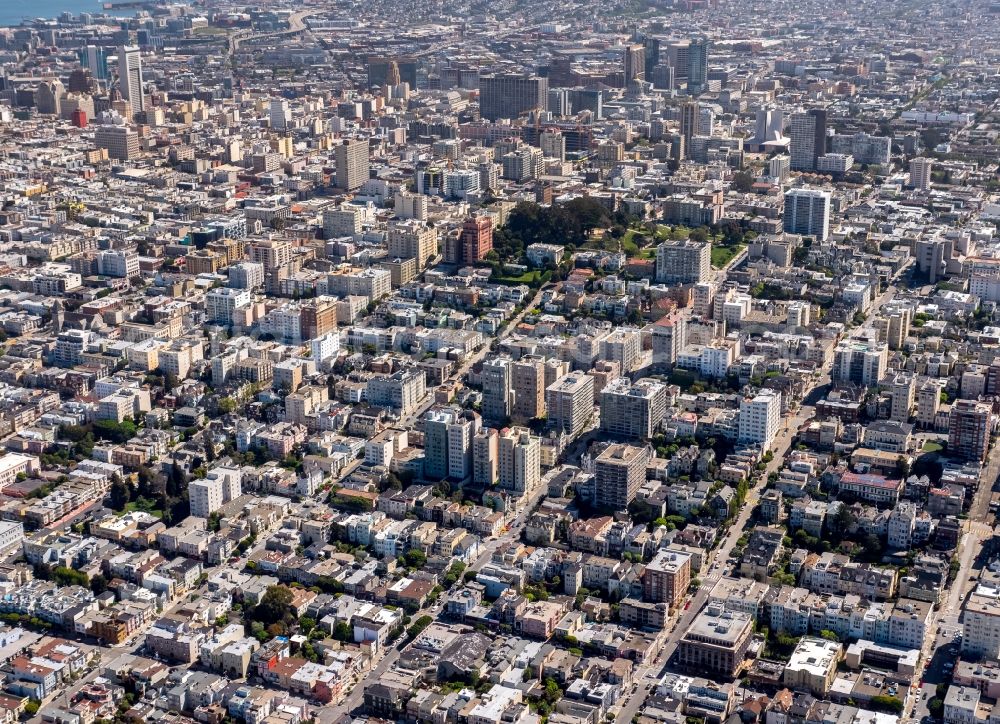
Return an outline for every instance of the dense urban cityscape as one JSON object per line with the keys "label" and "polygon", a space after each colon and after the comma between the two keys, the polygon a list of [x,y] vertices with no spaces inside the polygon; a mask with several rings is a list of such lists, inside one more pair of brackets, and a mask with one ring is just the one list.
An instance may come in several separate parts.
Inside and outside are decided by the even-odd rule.
{"label": "dense urban cityscape", "polygon": [[728,0],[370,2],[201,0],[67,3],[66,11],[0,29],[0,724],[382,724],[1000,724],[1000,111],[1000,3],[990,0],[735,3]]}

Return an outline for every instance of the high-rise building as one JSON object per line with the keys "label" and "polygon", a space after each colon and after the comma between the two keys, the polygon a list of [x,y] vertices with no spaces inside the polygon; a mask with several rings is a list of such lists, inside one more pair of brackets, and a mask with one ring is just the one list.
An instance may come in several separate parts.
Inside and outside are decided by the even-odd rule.
{"label": "high-rise building", "polygon": [[618,443],[614,443],[606,447],[595,459],[596,502],[598,506],[618,510],[625,510],[633,500],[646,478],[646,467],[649,461],[651,452],[648,446],[641,447]]}
{"label": "high-rise building", "polygon": [[890,385],[890,419],[895,421],[904,423],[908,422],[915,398],[915,387],[913,375],[906,372],[900,372],[895,375]]}
{"label": "high-rise building", "polygon": [[484,427],[477,431],[473,438],[473,484],[490,488],[497,480],[499,473],[499,434],[495,428]]}
{"label": "high-rise building", "polygon": [[550,88],[548,92],[548,104],[547,111],[557,117],[571,116],[573,109],[571,99],[571,93],[569,89],[563,88]]}
{"label": "high-rise building", "polygon": [[879,340],[887,343],[889,349],[894,350],[902,349],[910,331],[912,310],[909,306],[901,305],[891,305],[883,308],[880,314],[874,321],[874,325],[879,335]]}
{"label": "high-rise building", "polygon": [[837,134],[829,137],[829,150],[833,153],[850,154],[858,164],[886,165],[890,162],[892,137],[888,136],[873,136],[863,132],[846,135]]}
{"label": "high-rise building", "polygon": [[641,360],[641,334],[639,329],[631,327],[621,327],[614,329],[600,341],[599,359],[618,362],[622,373],[629,374],[639,367]]}
{"label": "high-rise building", "polygon": [[933,160],[929,158],[921,157],[911,159],[909,167],[910,171],[910,185],[917,190],[928,191],[931,186],[932,178]]}
{"label": "high-rise building", "polygon": [[401,84],[401,75],[398,62],[394,60],[390,61],[388,69],[386,73],[386,78],[385,85],[392,87],[397,86]]}
{"label": "high-rise building", "polygon": [[601,430],[612,436],[626,439],[645,440],[650,439],[662,423],[666,411],[667,395],[666,385],[651,379],[641,380],[633,384],[627,378],[621,377],[610,381],[600,392],[600,424]]}
{"label": "high-rise building", "polygon": [[93,45],[88,45],[77,51],[81,66],[90,71],[93,77],[103,81],[109,79],[108,59],[108,50],[102,47]]}
{"label": "high-rise building", "polygon": [[549,386],[546,390],[546,407],[548,421],[558,429],[574,438],[582,432],[593,413],[594,399],[594,377],[577,371],[566,375]]}
{"label": "high-rise building", "polygon": [[671,284],[693,284],[709,280],[711,260],[711,246],[707,243],[689,239],[678,241],[666,241],[657,246],[656,259],[656,281]]}
{"label": "high-rise building", "polygon": [[545,416],[545,369],[544,358],[536,355],[525,355],[513,362],[512,369],[513,403],[512,416],[517,421],[524,422]]}
{"label": "high-rise building", "polygon": [[643,595],[645,600],[656,603],[667,603],[672,607],[677,605],[686,594],[691,578],[692,566],[691,555],[680,550],[661,549],[643,571]]}
{"label": "high-rise building", "polygon": [[679,355],[686,345],[686,322],[684,317],[680,315],[667,315],[656,322],[651,328],[652,360],[655,369],[662,372],[671,369],[676,362]]}
{"label": "high-rise building", "polygon": [[347,204],[325,210],[322,217],[323,223],[323,233],[324,239],[335,239],[345,237],[351,237],[362,232],[362,223],[364,216],[364,209],[356,205]]}
{"label": "high-rise building", "polygon": [[697,95],[706,91],[708,86],[708,70],[711,41],[705,37],[691,40],[688,50],[688,60],[687,89],[689,95]]}
{"label": "high-rise building", "polygon": [[838,344],[834,352],[834,362],[831,374],[831,379],[836,382],[850,382],[861,386],[870,388],[878,385],[885,374],[888,355],[888,348],[885,344],[869,342],[844,340]]}
{"label": "high-rise building", "polygon": [[101,125],[95,133],[95,146],[107,150],[109,158],[125,161],[137,158],[140,154],[139,137],[137,131],[127,126],[121,126]]}
{"label": "high-rise building", "polygon": [[678,82],[687,81],[690,65],[689,60],[690,40],[676,40],[668,43],[662,50],[661,61],[675,69],[675,77]]}
{"label": "high-rise building", "polygon": [[291,261],[293,253],[289,242],[281,239],[263,239],[249,244],[250,261],[261,264],[266,273],[287,266]]}
{"label": "high-rise building", "polygon": [[509,358],[492,357],[484,361],[481,374],[482,386],[482,415],[487,422],[494,425],[504,425],[511,416],[512,412],[512,362]]}
{"label": "high-rise building", "polygon": [[686,101],[681,105],[680,112],[680,133],[684,140],[684,145],[685,149],[690,149],[693,137],[698,134],[700,119],[700,108],[698,103],[694,101]]}
{"label": "high-rise building", "polygon": [[566,155],[566,138],[560,131],[556,130],[542,131],[539,137],[539,143],[542,153],[545,158],[554,158],[560,161],[565,161]]}
{"label": "high-rise building", "polygon": [[645,50],[643,44],[630,44],[623,47],[623,53],[624,77],[626,87],[635,82],[640,82],[645,80]]}
{"label": "high-rise building", "polygon": [[970,400],[957,400],[952,407],[949,419],[949,433],[948,454],[960,459],[983,462],[989,449],[992,415],[990,405]]}
{"label": "high-rise building", "polygon": [[644,48],[645,78],[648,82],[653,79],[654,68],[660,65],[660,39],[652,36],[647,35],[643,39],[642,43]]}
{"label": "high-rise building", "polygon": [[941,393],[943,389],[943,381],[935,379],[924,381],[917,394],[917,409],[916,424],[923,429],[933,429],[941,403]]}
{"label": "high-rise building", "polygon": [[768,389],[762,389],[751,398],[741,398],[738,425],[738,443],[749,445],[765,451],[769,449],[779,429],[781,420],[781,391]]}
{"label": "high-rise building", "polygon": [[811,109],[804,113],[796,113],[791,116],[789,126],[791,169],[801,171],[812,171],[816,169],[816,160],[826,153],[827,123],[827,112],[823,109]]}
{"label": "high-rise building", "polygon": [[250,305],[252,301],[251,293],[245,289],[236,289],[228,287],[221,287],[209,291],[205,298],[205,317],[209,322],[226,325],[233,325],[233,315],[236,310]]}
{"label": "high-rise building", "polygon": [[37,110],[40,114],[53,115],[61,115],[63,98],[65,95],[65,89],[61,81],[57,78],[53,78],[42,82],[38,85],[35,97]]}
{"label": "high-rise building", "polygon": [[253,291],[257,291],[264,288],[264,268],[262,264],[250,262],[242,262],[228,266],[228,286],[237,289],[243,289]]}
{"label": "high-rise building", "polygon": [[538,109],[546,110],[548,103],[548,78],[511,74],[497,74],[480,76],[480,117],[490,120],[505,118],[517,118],[522,114]]}
{"label": "high-rise building", "polygon": [[777,180],[782,183],[788,178],[791,168],[791,161],[788,155],[781,154],[771,158],[768,163],[768,175],[772,178]]}
{"label": "high-rise building", "polygon": [[525,428],[514,427],[503,430],[499,437],[499,486],[504,489],[522,495],[533,490],[541,481],[540,465],[540,439],[534,436]]}
{"label": "high-rise building", "polygon": [[369,178],[370,165],[369,160],[369,147],[367,141],[361,140],[346,140],[335,148],[336,172],[336,183],[338,188],[349,191],[353,191],[361,187]]}
{"label": "high-rise building", "polygon": [[783,112],[779,109],[772,107],[763,107],[756,110],[755,123],[755,133],[750,145],[754,147],[760,147],[769,142],[777,141],[782,137],[784,118]]}
{"label": "high-rise building", "polygon": [[675,67],[663,64],[659,64],[652,69],[651,74],[647,76],[657,90],[669,90],[672,97],[676,84]]}
{"label": "high-rise building", "polygon": [[963,614],[963,631],[961,649],[963,657],[972,660],[996,660],[1000,655],[1000,602],[989,592],[976,589],[968,598]]}
{"label": "high-rise building", "polygon": [[456,481],[471,479],[473,471],[473,439],[481,424],[480,417],[471,411],[439,407],[430,409],[423,417],[424,435],[424,478],[432,481],[446,478]]}
{"label": "high-rise building", "polygon": [[272,129],[281,130],[287,129],[291,124],[292,116],[288,101],[284,99],[277,98],[270,100],[269,113],[270,125]]}
{"label": "high-rise building", "polygon": [[214,513],[221,509],[223,505],[239,497],[242,493],[242,472],[236,468],[215,468],[209,473],[207,478],[192,481],[189,485],[190,511],[192,516],[208,519]]}
{"label": "high-rise building", "polygon": [[486,215],[468,217],[463,223],[459,242],[462,253],[462,260],[466,263],[475,263],[483,260],[493,247],[493,225],[492,218]]}
{"label": "high-rise building", "polygon": [[98,273],[106,276],[118,278],[132,278],[140,275],[140,265],[139,256],[136,251],[128,249],[109,249],[98,252],[97,256],[98,268]]}
{"label": "high-rise building", "polygon": [[381,88],[388,85],[396,86],[402,83],[408,83],[411,90],[417,90],[418,82],[419,59],[407,57],[386,58],[382,57],[371,57],[367,59],[368,88]]}
{"label": "high-rise building", "polygon": [[119,87],[122,97],[129,102],[133,114],[145,111],[145,103],[143,91],[143,80],[141,52],[137,46],[121,46],[118,51],[119,73]]}
{"label": "high-rise building", "polygon": [[436,229],[416,220],[407,220],[391,224],[389,230],[387,246],[390,258],[412,258],[416,260],[418,270],[424,269],[428,262],[438,254],[438,238]]}
{"label": "high-rise building", "polygon": [[814,237],[817,241],[825,241],[829,235],[831,200],[830,192],[817,189],[795,188],[786,192],[784,199],[783,227],[786,232]]}

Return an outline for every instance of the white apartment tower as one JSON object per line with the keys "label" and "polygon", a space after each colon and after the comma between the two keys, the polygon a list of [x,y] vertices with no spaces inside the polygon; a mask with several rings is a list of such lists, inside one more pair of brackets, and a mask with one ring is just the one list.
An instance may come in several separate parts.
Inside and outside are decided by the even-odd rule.
{"label": "white apartment tower", "polygon": [[740,443],[758,446],[763,450],[768,450],[773,442],[780,426],[781,418],[781,392],[776,390],[762,389],[753,398],[743,398],[740,405],[738,435],[738,439]]}
{"label": "white apartment tower", "polygon": [[514,427],[504,430],[499,439],[499,486],[514,493],[523,494],[532,490],[539,484],[541,478],[540,467],[540,441],[525,428]]}
{"label": "white apartment tower", "polygon": [[145,103],[143,93],[143,81],[141,51],[137,46],[121,46],[118,53],[119,69],[119,86],[122,97],[129,102],[133,114],[145,111]]}

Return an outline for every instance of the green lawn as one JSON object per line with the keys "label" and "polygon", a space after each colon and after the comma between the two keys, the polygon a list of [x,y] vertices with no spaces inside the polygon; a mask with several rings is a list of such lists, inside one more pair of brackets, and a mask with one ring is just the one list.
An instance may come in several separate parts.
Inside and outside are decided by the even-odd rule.
{"label": "green lawn", "polygon": [[932,453],[941,451],[944,447],[939,443],[932,440],[927,440],[923,446],[922,451],[928,453]]}
{"label": "green lawn", "polygon": [[537,270],[529,270],[519,275],[493,276],[491,281],[501,284],[512,286],[523,284],[533,285],[534,284],[540,285],[548,281],[552,277],[550,272],[535,269]]}
{"label": "green lawn", "polygon": [[711,265],[716,268],[720,269],[725,267],[735,256],[745,248],[745,245],[740,244],[732,246],[712,246],[711,253]]}
{"label": "green lawn", "polygon": [[138,500],[127,503],[124,510],[125,513],[129,513],[139,511],[148,513],[158,518],[162,518],[163,514],[163,511],[154,507],[154,502],[141,498]]}

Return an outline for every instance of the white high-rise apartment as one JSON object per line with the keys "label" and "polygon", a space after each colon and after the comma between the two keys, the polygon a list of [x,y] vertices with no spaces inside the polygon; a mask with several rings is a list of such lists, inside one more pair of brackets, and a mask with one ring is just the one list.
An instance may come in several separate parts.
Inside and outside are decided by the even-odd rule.
{"label": "white high-rise apartment", "polygon": [[789,190],[785,195],[784,218],[784,228],[786,232],[810,236],[820,241],[825,241],[829,235],[831,200],[831,194],[827,191],[816,189],[806,189],[799,188]]}
{"label": "white high-rise apartment", "polygon": [[925,191],[930,189],[932,178],[933,160],[929,158],[921,157],[910,160],[910,185],[918,190]]}
{"label": "white high-rise apartment", "polygon": [[680,241],[666,241],[657,246],[656,259],[656,281],[675,284],[692,284],[708,280],[710,271],[711,247],[706,243],[689,239]]}
{"label": "white high-rise apartment", "polygon": [[546,406],[549,421],[558,429],[574,437],[581,433],[592,415],[595,397],[593,376],[577,371],[560,378],[546,389]]}
{"label": "white high-rise apartment", "polygon": [[292,119],[292,115],[289,106],[288,101],[284,99],[273,99],[270,101],[269,114],[270,124],[271,128],[278,130],[283,130],[289,127]]}
{"label": "white high-rise apartment", "polygon": [[540,464],[540,441],[525,428],[514,427],[505,430],[499,439],[499,485],[506,490],[521,494],[533,490],[541,481]]}
{"label": "white high-rise apartment", "polygon": [[781,395],[780,391],[768,389],[762,389],[752,398],[745,398],[741,400],[739,416],[738,437],[739,442],[756,446],[766,451],[772,443],[779,429],[781,418]]}
{"label": "white high-rise apartment", "polygon": [[119,67],[119,86],[122,97],[130,103],[133,114],[145,111],[145,105],[143,91],[143,82],[141,52],[138,46],[121,46],[118,53]]}

